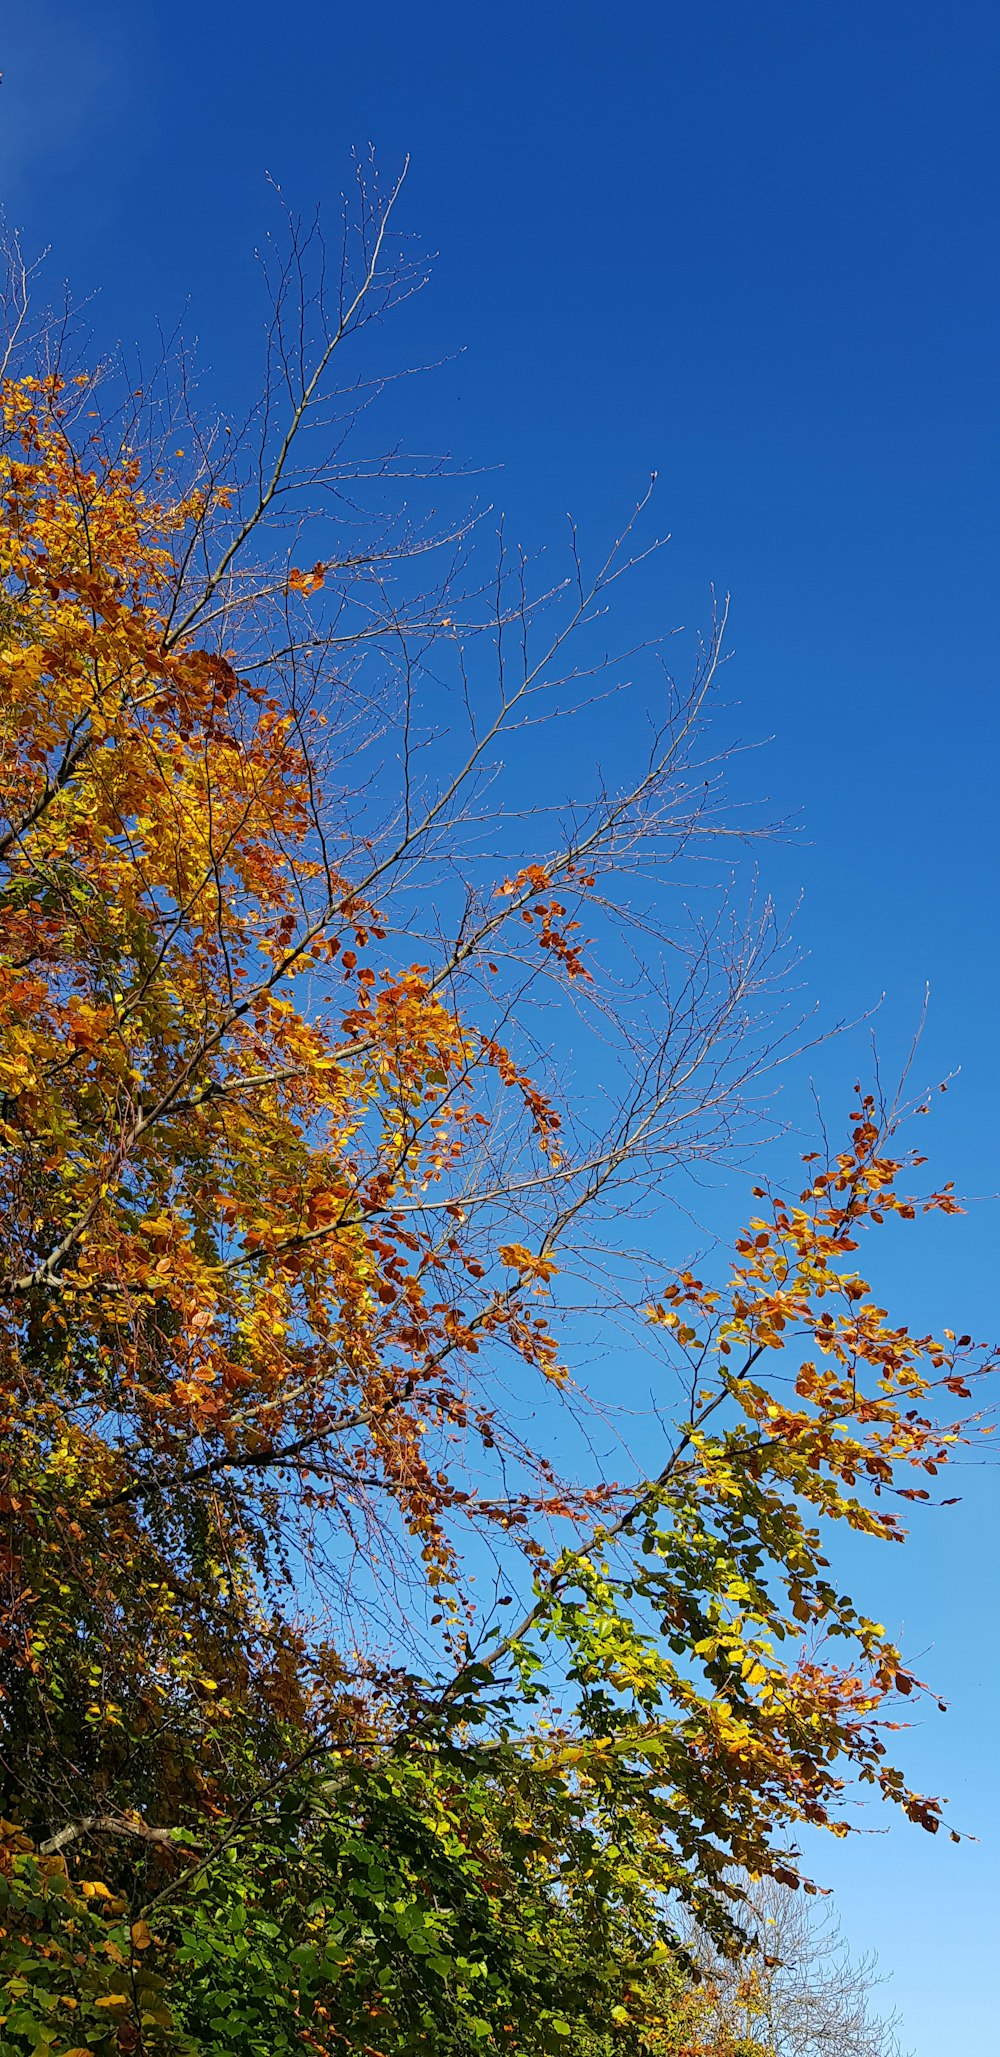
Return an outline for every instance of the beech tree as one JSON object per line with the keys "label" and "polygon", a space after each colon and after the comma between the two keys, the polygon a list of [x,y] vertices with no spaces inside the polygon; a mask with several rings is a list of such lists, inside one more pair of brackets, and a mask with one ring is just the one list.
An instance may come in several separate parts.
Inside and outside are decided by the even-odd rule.
{"label": "beech tree", "polygon": [[[842,1148],[809,1162],[801,1194],[758,1188],[749,1228],[712,1280],[664,1248],[642,1255],[636,1223],[680,1174],[722,1150],[781,1039],[768,1009],[782,942],[767,907],[741,918],[718,891],[690,913],[691,869],[726,833],[707,718],[722,645],[722,609],[682,687],[646,651],[633,660],[651,739],[632,777],[574,797],[557,765],[560,727],[626,678],[601,621],[611,588],[644,547],[634,522],[590,576],[572,542],[569,580],[537,593],[517,552],[476,586],[477,540],[462,523],[425,526],[398,504],[425,462],[355,454],[371,394],[352,354],[420,275],[394,242],[394,198],[365,186],[339,271],[296,226],[277,274],[261,404],[243,425],[200,419],[182,366],[141,388],[75,366],[51,329],[29,342],[17,293],[3,389],[0,800],[2,1691],[4,2049],[85,2052],[732,2050],[685,1969],[675,1910],[684,1903],[723,1948],[739,1942],[741,1871],[795,1885],[801,1824],[848,1830],[853,1789],[880,1794],[932,1832],[941,1812],[885,1755],[899,1697],[924,1690],[884,1629],[844,1595],[824,1553],[835,1523],[898,1542],[901,1500],[925,1499],[961,1428],[949,1415],[986,1362],[966,1338],[920,1336],[879,1306],[854,1260],[872,1226],[956,1205],[896,1140],[902,1110],[859,1093]],[[658,1391],[638,1457],[582,1364],[595,1329],[649,1351]],[[528,821],[504,754],[544,745],[548,806]]]}

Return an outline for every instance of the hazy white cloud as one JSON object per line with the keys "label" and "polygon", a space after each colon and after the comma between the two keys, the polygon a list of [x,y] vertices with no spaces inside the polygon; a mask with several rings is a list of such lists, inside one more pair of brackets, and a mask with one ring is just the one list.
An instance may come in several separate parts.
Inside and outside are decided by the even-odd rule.
{"label": "hazy white cloud", "polygon": [[34,0],[32,7],[6,28],[0,46],[3,83],[0,93],[0,190],[8,215],[16,220],[37,190],[65,178],[82,156],[99,155],[107,126],[121,119],[131,98],[135,80],[137,35],[141,41],[143,9],[116,4],[87,9],[71,0]]}

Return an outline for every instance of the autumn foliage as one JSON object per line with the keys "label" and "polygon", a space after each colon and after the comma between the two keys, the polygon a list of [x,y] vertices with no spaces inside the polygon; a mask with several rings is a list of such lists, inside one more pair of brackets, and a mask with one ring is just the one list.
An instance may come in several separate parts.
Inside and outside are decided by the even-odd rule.
{"label": "autumn foliage", "polygon": [[[965,1340],[915,1335],[876,1303],[855,1255],[874,1225],[955,1205],[949,1190],[917,1197],[890,1108],[860,1096],[841,1152],[809,1163],[801,1196],[757,1190],[757,1213],[714,1282],[659,1258],[630,1288],[671,1419],[661,1448],[591,1466],[566,1424],[592,1422],[571,1304],[604,1264],[578,1241],[581,1222],[656,1189],[691,1144],[691,1080],[709,1070],[701,1110],[738,1091],[760,944],[670,996],[652,964],[641,1052],[615,955],[628,915],[613,896],[628,853],[670,834],[717,652],[714,643],[635,784],[533,851],[442,860],[440,837],[470,820],[468,763],[398,797],[383,842],[351,824],[337,627],[351,573],[293,541],[233,584],[265,512],[209,453],[180,487],[160,459],[97,416],[91,380],[38,372],[6,382],[0,501],[0,1142],[2,1146],[0,1756],[3,1797],[4,2049],[215,2053],[702,2049],[699,2000],[674,1946],[678,1896],[725,1940],[743,1871],[794,1883],[803,1823],[846,1832],[858,1783],[933,1831],[940,1815],[886,1755],[902,1699],[923,1690],[889,1636],[842,1593],[827,1560],[838,1524],[899,1541],[903,1503],[933,1491],[980,1363]],[[598,1135],[523,1025],[526,993],[623,1051],[633,1081]],[[547,678],[559,640],[502,689],[469,745],[470,766]],[[454,649],[455,622],[437,608],[434,632]]]}

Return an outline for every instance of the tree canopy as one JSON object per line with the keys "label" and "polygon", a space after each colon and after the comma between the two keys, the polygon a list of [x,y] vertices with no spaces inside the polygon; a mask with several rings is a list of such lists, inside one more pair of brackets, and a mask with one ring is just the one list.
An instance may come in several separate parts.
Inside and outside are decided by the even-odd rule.
{"label": "tree canopy", "polygon": [[[533,600],[523,560],[503,553],[496,591],[455,601],[456,536],[374,513],[368,494],[406,466],[343,458],[337,355],[410,279],[397,262],[383,279],[391,208],[373,206],[334,307],[300,287],[307,237],[279,275],[264,400],[244,431],[187,417],[184,451],[160,393],[107,402],[107,382],[59,364],[7,368],[0,484],[0,1006],[2,1570],[0,1653],[5,2049],[258,2056],[287,2051],[736,2051],[691,1982],[677,1934],[680,1903],[726,1948],[738,1928],[742,1873],[796,1884],[803,1824],[848,1831],[855,1789],[871,1788],[933,1832],[941,1812],[886,1756],[900,1698],[924,1690],[882,1626],[842,1593],[827,1557],[837,1526],[901,1541],[900,1500],[927,1499],[982,1361],[967,1338],[921,1336],[879,1306],[855,1259],[872,1227],[955,1206],[896,1141],[901,1109],[859,1089],[843,1146],[809,1160],[801,1192],[758,1187],[748,1229],[714,1274],[637,1255],[634,1222],[678,1168],[720,1148],[768,1051],[766,988],[778,947],[770,913],[684,912],[685,864],[718,830],[715,783],[699,756],[724,623],[718,620],[684,689],[660,673],[648,748],[633,777],[528,822],[503,794],[503,756],[535,721],[573,717],[595,671],[593,624],[633,548],[631,528],[595,575]],[[573,1358],[594,1331],[644,1339],[658,1392],[637,1458]],[[417,592],[411,575],[437,550],[449,579]]]}

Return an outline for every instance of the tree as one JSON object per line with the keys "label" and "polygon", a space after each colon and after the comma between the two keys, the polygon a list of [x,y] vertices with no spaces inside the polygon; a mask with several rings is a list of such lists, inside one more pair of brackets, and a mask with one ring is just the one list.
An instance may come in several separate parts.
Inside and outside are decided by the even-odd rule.
{"label": "tree", "polygon": [[895,2022],[874,2012],[873,1997],[879,1981],[876,1961],[871,1954],[853,1960],[844,1942],[835,1916],[827,1908],[817,1919],[803,1900],[785,1888],[764,1882],[749,1886],[745,1914],[752,1937],[752,1954],[739,1960],[726,1959],[694,1933],[689,1940],[705,1981],[703,1998],[720,2031],[728,2031],[737,2042],[755,2038],[777,2057],[900,2057]]}
{"label": "tree", "polygon": [[[913,1336],[877,1306],[852,1257],[871,1224],[955,1205],[949,1189],[911,1198],[894,1107],[860,1097],[846,1148],[810,1169],[801,1199],[767,1193],[719,1286],[634,1253],[636,1213],[669,1176],[722,1148],[774,1044],[763,999],[781,951],[771,915],[683,914],[688,866],[723,826],[700,752],[725,619],[717,620],[686,690],[662,677],[650,745],[632,780],[554,807],[539,848],[492,787],[528,726],[578,709],[605,663],[598,620],[634,546],[632,525],[597,572],[533,600],[523,559],[501,554],[499,582],[460,600],[462,525],[435,533],[378,509],[408,461],[351,459],[344,439],[365,395],[338,362],[416,276],[389,248],[393,209],[366,190],[333,309],[304,283],[316,243],[296,230],[278,277],[263,402],[243,432],[198,426],[181,379],[111,404],[108,384],[40,353],[4,383],[0,984],[4,1253],[0,1290],[5,1524],[0,1717],[7,1885],[5,2048],[198,2052],[694,2049],[700,2011],[674,1933],[679,1901],[725,1946],[739,1936],[734,1866],[793,1884],[802,1821],[846,1829],[849,1783],[871,1785],[932,1831],[940,1814],[884,1757],[894,1698],[919,1688],[890,1638],[829,1581],[819,1523],[898,1540],[895,1497],[921,1498],[959,1431],[937,1421],[939,1395],[967,1397],[970,1343]],[[659,1360],[663,1447],[609,1466],[586,1458],[605,1422],[570,1363],[585,1322],[634,1322]],[[436,551],[449,569],[432,591],[417,582]]]}

